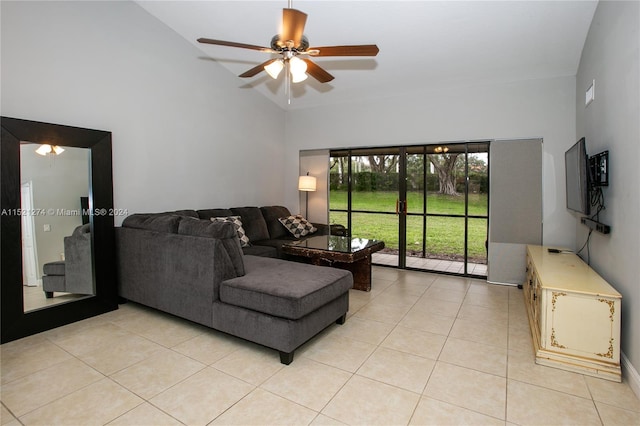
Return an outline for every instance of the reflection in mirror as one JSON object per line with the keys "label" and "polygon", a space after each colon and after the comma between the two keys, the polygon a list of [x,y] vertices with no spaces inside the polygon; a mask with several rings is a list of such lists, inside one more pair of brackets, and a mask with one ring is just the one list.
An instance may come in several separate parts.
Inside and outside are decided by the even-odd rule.
{"label": "reflection in mirror", "polygon": [[20,142],[20,153],[21,215],[22,237],[24,308],[25,312],[75,300],[95,294],[92,254],[92,242],[89,220],[90,155],[91,149],[41,145],[28,142]]}

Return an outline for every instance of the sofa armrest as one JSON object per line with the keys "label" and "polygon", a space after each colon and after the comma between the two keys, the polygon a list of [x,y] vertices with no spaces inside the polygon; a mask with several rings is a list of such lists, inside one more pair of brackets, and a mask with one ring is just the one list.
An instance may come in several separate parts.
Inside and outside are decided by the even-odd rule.
{"label": "sofa armrest", "polygon": [[83,234],[76,234],[75,231],[73,236],[64,237],[65,269],[65,291],[70,293],[90,295],[95,294],[93,275],[91,239],[91,234],[87,233]]}
{"label": "sofa armrest", "polygon": [[345,237],[349,236],[349,234],[348,230],[345,226],[338,224],[334,224],[330,225],[330,235],[341,236]]}
{"label": "sofa armrest", "polygon": [[308,235],[307,237],[311,236],[330,235],[330,226],[326,224],[312,223],[312,225],[318,229],[318,231],[312,235]]}
{"label": "sofa armrest", "polygon": [[220,282],[236,276],[235,269],[220,239],[207,238],[120,227],[116,229],[116,250],[117,272],[119,295],[126,299],[146,305],[208,326],[212,326],[212,302],[218,299]]}
{"label": "sofa armrest", "polygon": [[327,235],[344,236],[348,236],[347,229],[342,225],[337,224],[333,224],[329,225],[325,224],[311,223],[319,230],[313,235]]}

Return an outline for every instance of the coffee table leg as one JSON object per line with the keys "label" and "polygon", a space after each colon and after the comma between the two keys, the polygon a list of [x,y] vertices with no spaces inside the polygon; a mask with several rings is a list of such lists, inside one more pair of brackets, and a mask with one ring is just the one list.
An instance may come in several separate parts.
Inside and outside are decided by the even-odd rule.
{"label": "coffee table leg", "polygon": [[342,269],[348,270],[352,272],[354,283],[353,289],[363,291],[370,291],[371,287],[372,265],[370,256],[368,256],[352,263],[350,263],[335,261],[332,262],[320,257],[315,257],[311,258],[311,263],[318,266],[330,266]]}
{"label": "coffee table leg", "polygon": [[350,264],[348,264],[353,275],[354,281],[354,289],[364,291],[371,291],[371,273],[372,271],[371,260],[370,256]]}
{"label": "coffee table leg", "polygon": [[352,272],[354,284],[353,285],[353,289],[363,291],[371,291],[371,271],[372,269],[370,256],[352,263],[336,262],[332,263],[331,266],[351,271]]}

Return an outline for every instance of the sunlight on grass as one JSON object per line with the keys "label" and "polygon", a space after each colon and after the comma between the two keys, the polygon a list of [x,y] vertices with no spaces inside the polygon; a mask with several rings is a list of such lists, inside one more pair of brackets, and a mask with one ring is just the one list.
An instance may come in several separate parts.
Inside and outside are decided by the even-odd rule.
{"label": "sunlight on grass", "polygon": [[[353,192],[352,197],[352,207],[353,211],[384,212],[384,214],[360,213],[352,213],[352,236],[384,240],[387,251],[395,251],[399,248],[398,227],[398,217],[395,215],[397,192]],[[427,216],[426,257],[458,259],[463,258],[464,248],[464,218],[450,217]],[[422,193],[408,193],[407,242],[408,255],[421,256],[423,249],[423,200]],[[470,259],[479,263],[486,261],[485,241],[487,237],[487,219],[469,218],[468,223],[468,255]],[[433,193],[427,195],[427,214],[440,214],[464,215],[464,196],[447,196]],[[469,194],[469,202],[468,211],[469,215],[487,215],[487,194]],[[330,209],[347,209],[347,192],[331,190],[330,195]],[[347,225],[347,213],[331,211],[330,222]],[[411,213],[421,214],[419,216],[411,215]]]}

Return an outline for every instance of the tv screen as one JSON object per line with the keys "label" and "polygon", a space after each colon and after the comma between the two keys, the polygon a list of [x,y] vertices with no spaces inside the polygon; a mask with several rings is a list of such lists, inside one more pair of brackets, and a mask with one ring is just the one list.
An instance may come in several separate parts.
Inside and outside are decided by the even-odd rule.
{"label": "tv screen", "polygon": [[566,195],[566,203],[567,209],[589,216],[590,210],[589,188],[588,167],[588,157],[586,153],[586,147],[585,138],[582,138],[565,152]]}

